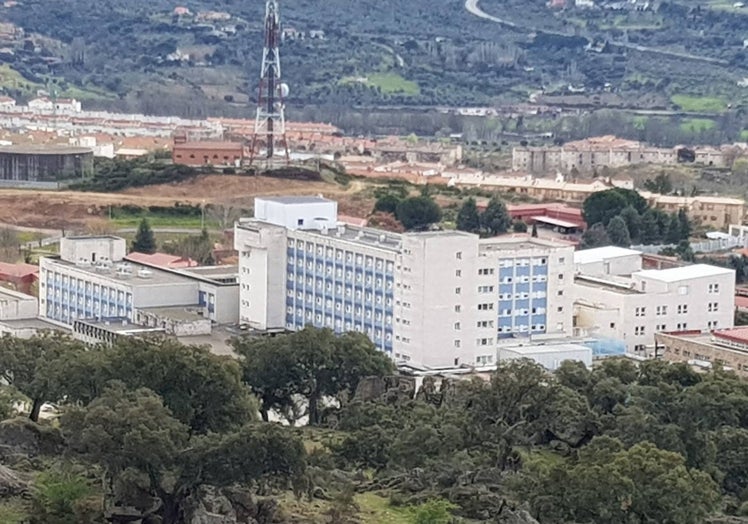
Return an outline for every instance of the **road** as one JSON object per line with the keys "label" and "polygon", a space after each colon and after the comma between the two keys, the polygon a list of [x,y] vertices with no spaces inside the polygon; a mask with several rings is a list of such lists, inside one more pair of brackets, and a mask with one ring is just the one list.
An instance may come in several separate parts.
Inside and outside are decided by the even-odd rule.
{"label": "road", "polygon": [[[656,54],[669,57],[702,62],[720,65],[728,65],[728,61],[724,60],[685,53],[660,49],[612,40],[608,40],[611,45],[649,54]],[[535,28],[524,26],[489,14],[482,10],[479,5],[479,0],[465,0],[465,9],[473,15],[480,18],[487,20],[518,30],[528,32],[538,32],[558,36],[569,37],[574,35],[565,33],[547,30],[539,30]]]}

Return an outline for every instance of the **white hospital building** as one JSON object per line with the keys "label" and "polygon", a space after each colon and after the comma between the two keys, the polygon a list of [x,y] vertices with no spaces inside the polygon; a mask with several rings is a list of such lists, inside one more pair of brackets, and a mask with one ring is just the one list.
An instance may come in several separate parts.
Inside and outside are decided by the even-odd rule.
{"label": "white hospital building", "polygon": [[398,234],[338,224],[336,202],[319,197],[269,197],[255,199],[255,218],[241,220],[235,227],[235,247],[240,256],[240,321],[257,330],[296,330],[308,325],[331,328],[337,332],[356,331],[366,333],[377,347],[397,361],[428,368],[444,368],[462,365],[493,365],[502,341],[515,341],[519,338],[572,335],[574,248],[569,244],[521,235],[482,239],[473,234],[456,231],[440,231]]}
{"label": "white hospital building", "polygon": [[654,334],[660,332],[702,332],[733,327],[734,318],[735,270],[702,264],[697,264],[667,269],[642,269],[642,252],[618,247],[604,247],[574,252],[574,324],[576,329],[596,338],[620,340],[624,342],[628,353],[643,356],[653,356]]}

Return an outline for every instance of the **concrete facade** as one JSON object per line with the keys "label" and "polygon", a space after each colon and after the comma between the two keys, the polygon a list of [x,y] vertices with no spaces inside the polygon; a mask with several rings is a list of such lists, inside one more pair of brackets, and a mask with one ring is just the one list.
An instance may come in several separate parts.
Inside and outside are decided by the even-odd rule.
{"label": "concrete facade", "polygon": [[38,302],[36,297],[0,287],[0,321],[30,319],[36,318],[38,314]]}
{"label": "concrete facade", "polygon": [[733,327],[735,274],[732,270],[701,264],[658,270],[642,270],[642,255],[635,251],[612,247],[579,251],[575,253],[574,304],[574,322],[577,333],[625,342],[628,353],[644,356],[652,356],[654,346],[654,334],[660,332],[694,330],[700,332]]}
{"label": "concrete facade", "polygon": [[688,332],[659,333],[655,335],[658,352],[664,360],[689,364],[698,369],[711,369],[715,364],[731,370],[743,377],[748,377],[748,330],[744,327],[732,329],[714,331],[710,333]]}
{"label": "concrete facade", "polygon": [[[290,213],[305,214],[303,197],[295,203],[288,197],[286,213],[277,214],[280,224],[254,218],[240,221],[235,228],[235,247],[240,255],[240,321],[257,330],[297,330],[309,324],[342,332],[354,330],[366,333],[378,348],[396,360],[432,368],[456,366],[496,364],[496,345],[503,339],[555,333],[571,334],[572,303],[573,247],[565,243],[531,238],[525,235],[480,239],[475,235],[457,231],[394,234],[379,230],[339,225],[319,229],[315,223],[299,226]],[[293,230],[283,226],[289,223],[297,225]]]}
{"label": "concrete facade", "polygon": [[0,148],[0,180],[19,181],[51,181],[77,179],[92,176],[94,171],[93,162],[94,157],[92,149],[60,146],[6,146]]}

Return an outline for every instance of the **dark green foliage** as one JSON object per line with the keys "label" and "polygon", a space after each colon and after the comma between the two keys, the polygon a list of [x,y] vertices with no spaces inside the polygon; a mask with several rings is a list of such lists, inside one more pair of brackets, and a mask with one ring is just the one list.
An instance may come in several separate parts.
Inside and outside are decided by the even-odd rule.
{"label": "dark green foliage", "polygon": [[402,199],[396,195],[391,193],[385,193],[378,197],[375,203],[374,210],[376,212],[382,212],[395,214],[397,210],[398,205]]}
{"label": "dark green foliage", "polygon": [[207,231],[203,229],[200,235],[191,235],[183,237],[176,241],[163,244],[163,250],[168,253],[196,261],[200,265],[214,265],[213,252],[214,246]]}
{"label": "dark green foliage", "polygon": [[644,183],[644,188],[648,191],[665,195],[672,193],[673,189],[672,182],[669,175],[663,172],[659,174],[653,179],[647,179]]}
{"label": "dark green foliage", "polygon": [[397,205],[396,214],[397,219],[402,223],[406,230],[422,230],[426,229],[431,225],[441,220],[441,209],[432,198],[425,196],[405,198]]}
{"label": "dark green foliage", "polygon": [[592,224],[601,223],[606,227],[612,218],[620,215],[623,210],[630,206],[640,215],[646,211],[648,207],[646,200],[636,191],[622,188],[614,188],[607,190],[594,193],[583,202],[583,214],[587,224]]}
{"label": "dark green foliage", "polygon": [[623,219],[630,237],[631,243],[639,243],[642,237],[643,219],[637,210],[632,206],[628,206],[620,213],[620,218]]}
{"label": "dark green foliage", "polygon": [[325,395],[333,397],[345,391],[352,395],[360,379],[367,376],[381,376],[392,372],[392,363],[383,353],[379,352],[366,336],[352,332],[337,337],[331,330],[308,327],[300,331],[287,335],[270,338],[237,338],[232,341],[236,354],[241,354],[245,380],[261,403],[260,409],[264,420],[268,419],[269,410],[274,409],[287,413],[287,418],[295,423],[296,396],[305,399],[308,405],[309,424],[316,425],[320,420],[319,403]]}
{"label": "dark green foliage", "polygon": [[194,168],[182,165],[174,165],[140,159],[130,160],[123,160],[119,159],[111,160],[96,159],[94,176],[90,179],[71,185],[71,189],[96,192],[113,192],[128,188],[185,181],[195,177],[198,173]]}
{"label": "dark green foliage", "polygon": [[[524,221],[520,220],[515,220],[512,225],[513,232],[518,233],[526,233],[528,229],[527,225]],[[537,237],[537,230],[534,223],[533,226],[534,236]]]}
{"label": "dark green foliage", "polygon": [[511,224],[511,218],[503,201],[497,197],[492,197],[489,202],[486,208],[481,215],[480,220],[482,229],[485,233],[493,236],[507,232]]}
{"label": "dark green foliage", "polygon": [[650,209],[645,212],[641,219],[640,235],[639,240],[644,244],[653,244],[659,242],[662,238],[658,222],[656,213]]}
{"label": "dark green foliage", "polygon": [[154,234],[147,219],[143,218],[139,225],[131,247],[131,251],[136,252],[150,254],[155,253],[157,247]]}
{"label": "dark green foliage", "polygon": [[606,246],[612,244],[605,227],[602,223],[596,223],[587,229],[584,233],[582,237],[581,247],[585,249]]}
{"label": "dark green foliage", "polygon": [[535,238],[538,237],[537,224],[538,223],[533,223],[531,233],[531,237]]}
{"label": "dark green foliage", "polygon": [[480,231],[480,218],[475,199],[471,197],[465,200],[460,208],[457,216],[456,225],[457,229],[463,231],[477,233]]}
{"label": "dark green foliage", "polygon": [[54,469],[39,474],[35,479],[31,509],[31,524],[82,524],[80,503],[93,492],[90,482],[85,478],[68,470]]}
{"label": "dark green foliage", "polygon": [[621,216],[617,216],[610,220],[606,229],[606,232],[611,244],[620,247],[630,247],[631,243],[631,238],[625,221]]}

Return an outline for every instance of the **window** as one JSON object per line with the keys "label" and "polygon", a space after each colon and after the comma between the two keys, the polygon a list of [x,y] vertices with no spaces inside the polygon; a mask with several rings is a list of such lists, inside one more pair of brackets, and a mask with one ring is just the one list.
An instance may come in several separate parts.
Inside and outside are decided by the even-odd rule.
{"label": "window", "polygon": [[477,327],[480,328],[493,328],[495,322],[491,321],[478,321],[477,323]]}
{"label": "window", "polygon": [[458,270],[455,271],[455,276],[457,277],[461,277],[462,273],[462,271],[458,269]]}
{"label": "window", "polygon": [[485,346],[490,345],[494,342],[492,338],[480,338],[476,340],[476,345],[481,346]]}
{"label": "window", "polygon": [[494,287],[492,286],[479,286],[478,288],[478,292],[483,294],[487,293],[491,293],[494,291]]}
{"label": "window", "polygon": [[461,329],[461,325],[460,322],[455,322],[454,325],[454,330],[459,330]]}
{"label": "window", "polygon": [[478,306],[478,310],[481,311],[493,310],[494,308],[494,304],[492,303],[485,303],[483,304],[479,304]]}
{"label": "window", "polygon": [[461,294],[461,289],[462,288],[459,287],[455,288],[455,294]]}
{"label": "window", "polygon": [[565,262],[565,257],[559,257],[559,261],[558,259],[559,264],[564,264]]}
{"label": "window", "polygon": [[560,273],[558,276],[558,280],[563,280],[564,278],[564,274]]}
{"label": "window", "polygon": [[718,310],[718,306],[719,306],[718,302],[708,303],[708,312],[717,312]]}
{"label": "window", "polygon": [[563,296],[564,291],[563,290],[559,290],[557,293],[558,296]]}
{"label": "window", "polygon": [[456,252],[456,258],[459,260],[463,259],[462,258],[462,252]]}
{"label": "window", "polygon": [[614,323],[616,322],[611,322],[609,325],[611,329],[615,329],[616,324]]}
{"label": "window", "polygon": [[563,306],[559,306],[557,309],[557,312],[563,312]]}
{"label": "window", "polygon": [[454,307],[454,311],[457,313],[461,312],[461,305],[455,305]]}
{"label": "window", "polygon": [[[677,330],[681,331],[687,329],[687,323],[678,323],[677,326]],[[684,353],[685,355],[685,352]]]}
{"label": "window", "polygon": [[490,268],[482,268],[484,269],[479,269],[479,270],[478,274],[482,276],[489,275],[493,275],[494,273],[494,269]]}
{"label": "window", "polygon": [[711,331],[711,329],[716,329],[718,326],[718,321],[714,320],[715,321],[709,321],[708,323],[708,327]]}
{"label": "window", "polygon": [[636,336],[640,336],[645,334],[645,326],[636,326],[635,329],[635,334]]}
{"label": "window", "polygon": [[711,293],[718,293],[719,291],[719,284],[717,283],[713,283],[708,285],[708,292]]}
{"label": "window", "polygon": [[662,306],[657,306],[656,311],[656,315],[658,316],[662,316],[667,315],[667,306],[665,305],[660,305]]}
{"label": "window", "polygon": [[687,314],[688,312],[688,305],[686,304],[680,304],[682,305],[678,305],[678,309],[677,310],[678,314]]}
{"label": "window", "polygon": [[635,316],[637,317],[641,317],[645,316],[646,310],[646,308],[644,307],[636,307],[635,312]]}
{"label": "window", "polygon": [[666,331],[666,326],[665,324],[661,324],[656,326],[656,331],[661,332]]}
{"label": "window", "polygon": [[687,295],[689,290],[688,287],[689,286],[679,286],[678,289],[678,294],[681,295]]}
{"label": "window", "polygon": [[634,346],[634,351],[637,352],[641,352],[645,351],[646,347],[645,345],[641,344]]}
{"label": "window", "polygon": [[454,342],[454,347],[456,348],[460,348],[461,346],[461,341],[457,339],[455,339]]}

